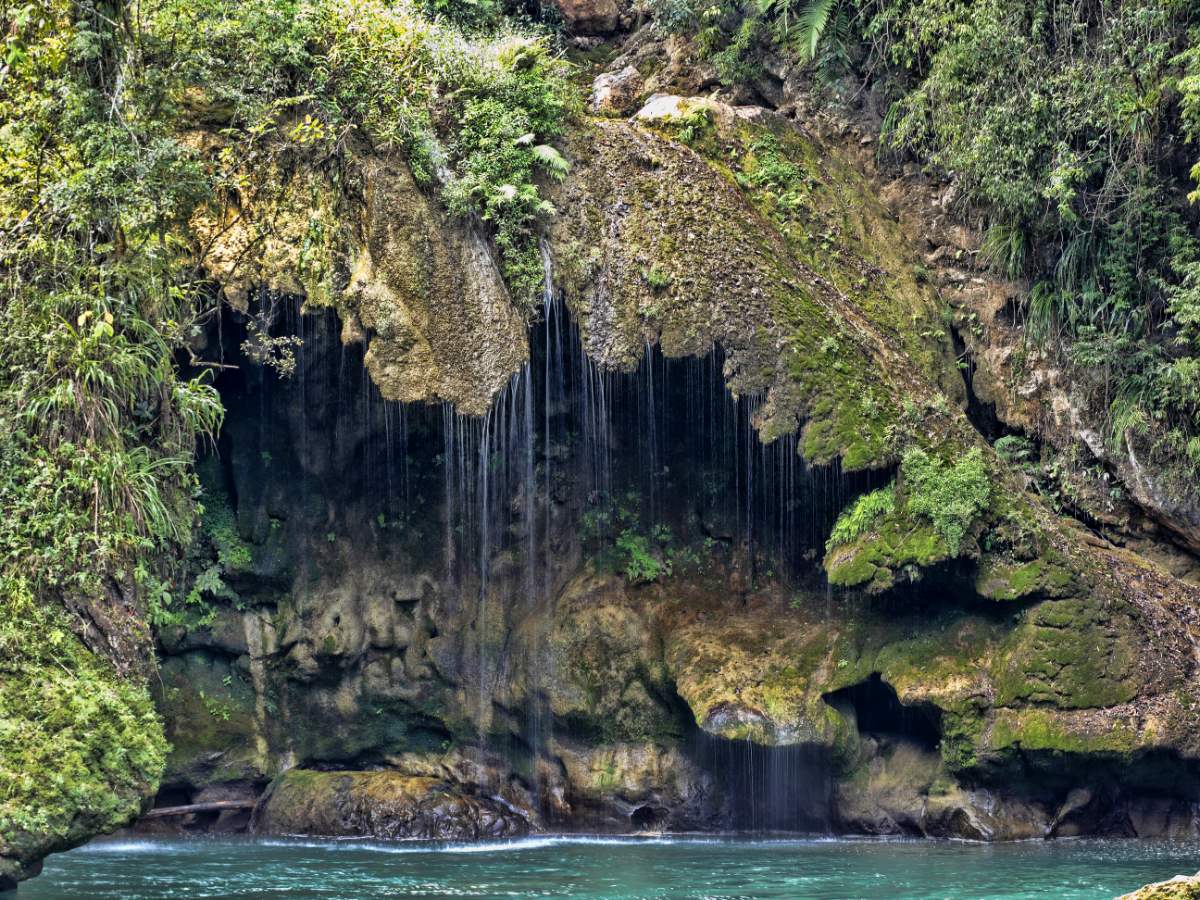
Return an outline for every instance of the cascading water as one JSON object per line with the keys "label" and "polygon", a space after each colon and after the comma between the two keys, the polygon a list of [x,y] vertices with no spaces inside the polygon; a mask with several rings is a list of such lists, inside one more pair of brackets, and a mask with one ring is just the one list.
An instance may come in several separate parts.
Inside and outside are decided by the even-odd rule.
{"label": "cascading water", "polygon": [[[625,573],[621,548],[633,546],[682,566],[717,554],[741,570],[740,585],[752,585],[756,578],[820,579],[816,561],[847,492],[870,483],[849,484],[836,466],[810,469],[798,454],[795,435],[763,445],[752,426],[763,397],[734,398],[725,387],[725,358],[719,346],[700,358],[669,359],[650,341],[635,372],[604,371],[586,354],[577,324],[554,286],[551,254],[543,245],[545,285],[541,318],[530,331],[530,356],[482,417],[463,416],[450,405],[400,404],[383,399],[362,366],[362,347],[341,344],[334,313],[304,311],[289,303],[278,331],[304,336],[290,381],[258,366],[254,383],[242,386],[258,408],[259,453],[268,453],[263,429],[275,404],[299,403],[299,418],[289,419],[301,477],[303,525],[314,540],[335,543],[349,515],[365,519],[379,533],[404,541],[410,559],[442,559],[439,610],[463,635],[455,667],[469,692],[479,772],[519,770],[536,791],[539,759],[549,759],[555,739],[570,736],[568,723],[557,721],[547,698],[558,674],[552,668],[553,604],[584,558]],[[744,828],[790,827],[808,820],[788,814],[790,798],[812,793],[809,759],[800,748],[733,747],[701,738],[697,757],[743,799],[734,820]],[[516,703],[509,688],[517,676],[524,689]],[[337,497],[354,498],[353,510],[339,507]]]}

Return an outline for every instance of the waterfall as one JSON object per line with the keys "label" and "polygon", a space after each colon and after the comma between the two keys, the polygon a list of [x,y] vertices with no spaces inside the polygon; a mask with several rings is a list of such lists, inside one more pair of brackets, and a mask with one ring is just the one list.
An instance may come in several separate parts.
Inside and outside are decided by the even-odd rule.
{"label": "waterfall", "polygon": [[[336,560],[338,529],[372,524],[380,548],[404,546],[399,558],[419,571],[430,558],[441,558],[437,606],[439,628],[453,628],[457,689],[465,692],[481,773],[491,770],[490,760],[533,765],[529,784],[537,790],[537,759],[545,756],[558,726],[549,707],[549,688],[560,675],[552,670],[553,606],[582,556],[622,574],[617,541],[628,531],[649,541],[652,551],[701,562],[718,557],[748,574],[737,590],[752,590],[757,579],[818,578],[823,542],[841,505],[848,481],[836,466],[809,468],[797,452],[798,437],[790,434],[764,446],[753,425],[767,398],[729,393],[724,352],[718,345],[701,357],[670,359],[648,338],[635,371],[604,370],[585,352],[580,325],[555,287],[552,255],[542,243],[544,288],[540,319],[531,328],[529,357],[482,416],[462,415],[453,405],[405,404],[384,400],[363,366],[364,347],[338,341],[336,316],[287,304],[282,328],[304,338],[290,382],[260,368],[255,387],[260,442],[279,392],[293,392],[277,413],[289,407],[300,480],[297,488],[310,540]],[[755,746],[721,749],[709,760],[756,798],[797,791],[783,759]],[[783,813],[756,806],[737,820],[751,828],[784,821]],[[316,576],[321,554],[312,554],[304,562]]]}

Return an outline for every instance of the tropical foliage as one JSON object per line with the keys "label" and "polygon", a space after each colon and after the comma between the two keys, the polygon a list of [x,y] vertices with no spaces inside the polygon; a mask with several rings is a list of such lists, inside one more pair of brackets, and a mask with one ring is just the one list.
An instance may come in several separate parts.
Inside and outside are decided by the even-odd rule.
{"label": "tropical foliage", "polygon": [[1104,0],[1083,5],[1034,0],[947,3],[940,0],[723,0],[671,0],[655,13],[663,28],[694,33],[698,47],[730,81],[760,69],[760,57],[781,47],[827,76],[855,76],[892,102],[884,123],[886,149],[916,157],[955,178],[965,210],[978,210],[988,223],[982,258],[1001,273],[1026,280],[1030,287],[1020,311],[1028,337],[1072,366],[1115,445],[1134,440],[1142,451],[1177,466],[1186,485],[1200,469],[1200,260],[1195,211],[1186,200],[1200,173],[1200,7],[1182,0]]}
{"label": "tropical foliage", "polygon": [[[4,780],[0,827],[0,883],[14,877],[6,846],[34,858],[128,819],[157,780],[165,745],[143,682],[152,660],[148,623],[178,622],[187,604],[226,590],[221,575],[248,563],[215,505],[201,530],[217,552],[213,566],[184,565],[203,510],[192,462],[198,443],[214,436],[224,413],[200,350],[203,334],[219,313],[219,294],[202,278],[202,247],[188,229],[195,212],[253,189],[248,172],[281,169],[291,152],[306,151],[333,174],[354,145],[403,153],[418,181],[442,196],[453,213],[479,218],[494,237],[504,273],[517,296],[538,294],[537,229],[552,209],[540,194],[539,182],[564,177],[568,161],[550,145],[577,101],[562,66],[543,39],[507,31],[469,39],[456,29],[458,6],[431,22],[414,4],[323,0],[144,0],[34,0],[0,10],[0,445],[0,774],[26,773]],[[495,5],[481,0],[470,25],[483,28]]]}

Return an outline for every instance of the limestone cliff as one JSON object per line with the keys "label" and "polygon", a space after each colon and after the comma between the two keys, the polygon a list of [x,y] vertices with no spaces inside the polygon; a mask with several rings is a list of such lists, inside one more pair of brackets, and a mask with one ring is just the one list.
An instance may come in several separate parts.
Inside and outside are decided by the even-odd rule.
{"label": "limestone cliff", "polygon": [[[300,365],[291,384],[250,368],[224,387],[231,417],[208,483],[212,504],[227,503],[248,558],[226,578],[237,599],[209,623],[163,635],[163,708],[174,747],[163,792],[175,800],[250,795],[292,768],[339,771],[276,781],[256,820],[261,828],[342,833],[377,788],[391,817],[379,833],[490,834],[520,827],[693,828],[731,822],[799,827],[829,820],[845,830],[1000,838],[1089,833],[1161,834],[1186,832],[1194,797],[1172,786],[1196,761],[1196,590],[1051,512],[973,427],[942,301],[920,274],[919,252],[852,151],[775,113],[703,99],[657,96],[633,120],[599,117],[577,123],[546,249],[551,292],[535,320],[509,302],[480,238],[424,197],[400,163],[359,147],[341,192],[299,160],[281,201],[247,206],[210,255],[211,271],[236,301],[258,285],[307,300]],[[954,547],[918,509],[901,456],[916,447],[949,465],[978,447],[989,500]],[[238,251],[239,232],[305,233],[315,218],[341,223],[318,266],[328,290],[290,280],[303,264],[285,239],[278,255]],[[828,531],[853,498],[898,473],[892,508],[826,556]],[[809,773],[768,784],[754,767]],[[374,781],[341,771],[390,771]],[[820,559],[838,590],[825,594]],[[451,401],[440,413],[412,403]]]}

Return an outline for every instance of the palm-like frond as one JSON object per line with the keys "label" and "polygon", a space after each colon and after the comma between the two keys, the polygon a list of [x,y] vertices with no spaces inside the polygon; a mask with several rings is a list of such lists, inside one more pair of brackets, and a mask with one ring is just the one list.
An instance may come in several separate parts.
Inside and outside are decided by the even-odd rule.
{"label": "palm-like frond", "polygon": [[821,39],[828,27],[834,11],[838,4],[838,0],[809,0],[796,16],[794,33],[790,35],[792,45],[800,58],[806,61],[815,59]]}

